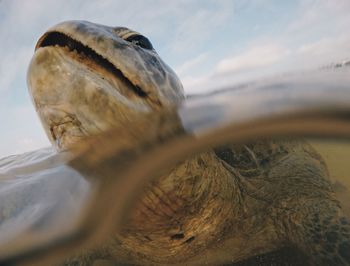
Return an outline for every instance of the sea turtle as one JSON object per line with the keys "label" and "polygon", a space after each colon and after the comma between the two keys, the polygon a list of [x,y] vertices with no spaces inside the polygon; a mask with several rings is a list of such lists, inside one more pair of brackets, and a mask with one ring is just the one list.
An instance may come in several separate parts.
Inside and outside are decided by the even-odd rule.
{"label": "sea turtle", "polygon": [[[333,193],[325,164],[319,154],[304,140],[258,140],[247,144],[222,146],[194,156],[180,163],[149,185],[132,213],[130,221],[121,232],[112,235],[109,242],[93,251],[86,251],[66,263],[77,263],[88,264],[97,259],[105,258],[119,262],[137,264],[217,264],[228,259],[235,262],[286,246],[293,246],[306,255],[310,263],[317,265],[350,265],[350,225]],[[177,117],[170,115],[154,121],[151,114],[174,108],[185,100],[182,85],[175,73],[162,61],[147,38],[132,30],[122,27],[109,27],[84,21],[68,21],[54,26],[39,39],[28,73],[28,83],[32,98],[46,132],[54,146],[59,150],[69,149],[73,144],[85,137],[115,128],[120,130],[119,141],[137,149],[136,139],[142,139],[151,134],[160,138],[167,130],[179,135],[183,130]],[[228,257],[215,261],[210,261],[208,253],[224,243],[229,243]]]}

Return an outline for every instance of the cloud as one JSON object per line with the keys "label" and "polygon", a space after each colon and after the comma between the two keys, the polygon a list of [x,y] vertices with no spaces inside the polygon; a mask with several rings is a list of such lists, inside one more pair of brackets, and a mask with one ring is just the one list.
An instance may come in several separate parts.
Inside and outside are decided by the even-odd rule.
{"label": "cloud", "polygon": [[350,37],[347,33],[336,37],[323,38],[317,41],[309,43],[303,45],[298,49],[297,54],[304,57],[307,56],[322,62],[317,62],[320,64],[329,62],[342,60],[350,58],[350,52],[347,52],[350,46]]}
{"label": "cloud", "polygon": [[264,40],[260,43],[259,41],[255,41],[248,47],[239,53],[227,58],[222,59],[217,62],[209,73],[205,73],[201,75],[195,76],[190,74],[186,74],[182,69],[189,69],[199,64],[206,59],[206,55],[201,55],[184,63],[179,69],[180,70],[179,74],[182,75],[182,80],[185,90],[190,94],[203,93],[207,91],[220,89],[221,88],[239,83],[245,82],[252,79],[261,77],[275,71],[274,67],[275,65],[288,59],[291,54],[289,48],[284,46],[276,41],[267,42]]}
{"label": "cloud", "polygon": [[278,62],[286,58],[290,53],[289,49],[277,43],[270,43],[268,44],[263,44],[252,47],[242,53],[220,61],[219,61],[214,71],[218,74],[222,74],[253,70],[257,68],[269,66]]}
{"label": "cloud", "polygon": [[213,65],[212,70],[197,76],[186,76],[183,81],[185,88],[189,94],[196,93],[202,93],[211,90],[215,90],[266,77],[277,75],[288,72],[308,70],[317,68],[332,63],[350,59],[350,37],[348,33],[350,26],[350,18],[348,15],[350,11],[350,2],[346,0],[332,1],[312,1],[307,0],[299,2],[299,7],[293,20],[290,21],[280,34],[267,34],[253,37],[245,48],[227,54]]}
{"label": "cloud", "polygon": [[184,5],[181,13],[178,13],[178,20],[181,23],[175,28],[174,37],[171,42],[172,44],[172,52],[181,53],[187,50],[196,48],[206,41],[211,37],[213,31],[220,29],[220,26],[226,23],[229,18],[233,16],[234,6],[234,1],[228,0],[218,0],[220,1],[211,2],[210,8],[206,6],[196,5],[195,8],[189,8]]}
{"label": "cloud", "polygon": [[328,25],[332,25],[330,26],[337,31],[337,25],[341,24],[344,20],[348,22],[350,18],[349,19],[348,13],[350,9],[350,1],[346,0],[341,0],[331,1],[327,0],[323,1],[307,0],[300,1],[300,2],[298,15],[297,13],[296,18],[289,26],[288,31],[293,32],[301,31],[305,32],[309,30],[307,29],[316,30],[314,29],[321,30],[328,27]]}
{"label": "cloud", "polygon": [[211,72],[196,76],[187,75],[183,79],[184,87],[188,94],[204,93],[211,90],[216,90],[255,80],[288,72],[303,71],[317,68],[350,59],[350,55],[347,51],[350,46],[350,36],[345,34],[335,38],[330,37],[307,43],[301,45],[293,48],[287,44],[280,43],[279,39],[275,40],[275,44],[271,39],[269,44],[265,44],[265,41],[260,44],[257,42],[252,46],[244,50],[240,54],[224,59],[218,61]]}
{"label": "cloud", "polygon": [[207,75],[209,76],[203,75],[197,76],[186,76],[182,79],[182,83],[187,94],[192,94],[203,93],[207,91],[215,86],[210,78],[212,74]]}
{"label": "cloud", "polygon": [[204,62],[208,57],[208,53],[203,53],[196,57],[184,62],[184,63],[179,66],[175,68],[176,73],[181,77],[182,76],[184,76],[190,72],[195,68]]}

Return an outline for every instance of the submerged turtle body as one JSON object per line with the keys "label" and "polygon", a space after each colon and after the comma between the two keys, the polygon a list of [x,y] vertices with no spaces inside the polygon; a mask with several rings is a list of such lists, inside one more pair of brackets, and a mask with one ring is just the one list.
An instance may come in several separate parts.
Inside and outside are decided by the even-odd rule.
{"label": "submerged turtle body", "polygon": [[[350,264],[349,252],[350,246],[350,225],[333,194],[326,167],[321,157],[306,142],[289,140],[271,141],[266,140],[243,145],[229,145],[199,154],[182,162],[153,182],[146,188],[123,231],[116,233],[104,247],[100,247],[71,259],[69,263],[79,262],[88,264],[96,259],[103,258],[137,264],[168,264],[185,263],[193,264],[234,262],[286,246],[293,246],[305,253],[313,264]],[[151,135],[156,139],[167,131],[181,135],[184,131],[177,117],[169,115],[160,120],[152,120],[152,113],[170,110],[184,99],[181,83],[171,69],[165,65],[154,50],[147,38],[126,28],[113,28],[86,22],[74,21],[60,24],[52,28],[39,40],[28,74],[29,86],[36,107],[45,129],[52,142],[59,150],[67,148],[84,137],[96,134],[116,127],[119,131],[120,143],[138,149],[136,140]],[[217,255],[223,245],[227,247],[226,258]]]}

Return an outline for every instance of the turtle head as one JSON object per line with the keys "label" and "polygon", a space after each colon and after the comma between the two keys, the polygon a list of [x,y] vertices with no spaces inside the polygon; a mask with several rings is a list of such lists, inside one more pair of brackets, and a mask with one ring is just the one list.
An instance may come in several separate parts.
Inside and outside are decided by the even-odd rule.
{"label": "turtle head", "polygon": [[139,116],[145,113],[178,104],[184,97],[183,89],[180,81],[172,69],[165,64],[154,49],[150,41],[143,35],[124,27],[110,27],[83,21],[69,21],[58,24],[47,31],[38,41],[28,72],[28,85],[33,102],[48,136],[56,148],[61,149],[66,148],[83,137],[95,134],[109,129],[117,125],[126,126]]}

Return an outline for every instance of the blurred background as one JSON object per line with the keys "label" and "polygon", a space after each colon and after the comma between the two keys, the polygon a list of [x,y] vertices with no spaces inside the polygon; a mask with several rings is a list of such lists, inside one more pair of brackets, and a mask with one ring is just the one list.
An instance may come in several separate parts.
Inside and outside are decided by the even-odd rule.
{"label": "blurred background", "polygon": [[288,1],[270,0],[181,0],[174,1],[144,0],[127,1],[121,0],[101,0],[97,1],[79,0],[74,1],[62,0],[0,0],[0,157],[36,149],[50,145],[37,117],[27,90],[26,79],[26,71],[37,40],[48,28],[64,20],[86,20],[111,26],[125,26],[140,32],[148,37],[159,54],[180,76],[187,94],[198,94],[249,81],[290,72],[330,66],[334,64],[348,62],[350,58],[349,50],[350,44],[350,0],[292,0]]}

